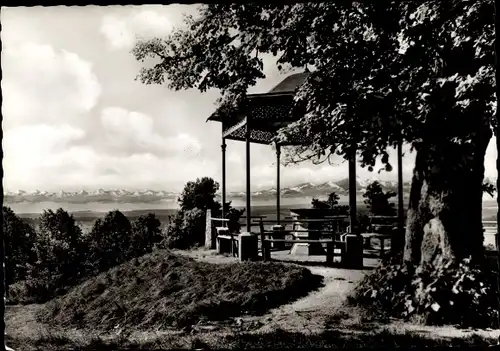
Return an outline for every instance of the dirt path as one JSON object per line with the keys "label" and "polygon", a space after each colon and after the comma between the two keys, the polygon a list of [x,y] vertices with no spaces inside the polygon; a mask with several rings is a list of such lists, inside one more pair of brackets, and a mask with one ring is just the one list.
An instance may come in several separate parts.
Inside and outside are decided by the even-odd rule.
{"label": "dirt path", "polygon": [[[252,323],[256,324],[254,331],[259,332],[267,332],[279,328],[285,330],[306,333],[317,333],[323,331],[327,322],[332,316],[340,313],[345,316],[345,301],[355,282],[359,281],[367,271],[334,268],[317,266],[307,266],[312,273],[323,277],[323,287],[298,300],[271,310],[265,316],[246,316],[238,319],[239,324]],[[220,264],[236,262],[237,258],[216,255],[213,250],[196,250],[188,252],[180,251],[174,252],[200,261]],[[318,258],[303,256],[302,259],[317,263]],[[280,259],[285,256],[277,255]]]}
{"label": "dirt path", "polygon": [[269,332],[278,328],[289,331],[308,333],[318,333],[324,330],[326,324],[332,315],[338,314],[341,308],[345,305],[345,301],[355,282],[362,278],[365,272],[357,270],[343,270],[334,268],[318,267],[307,267],[314,274],[323,276],[323,280],[324,286],[318,290],[311,293],[307,296],[289,304],[284,305],[272,310],[266,316],[266,323],[258,332]]}
{"label": "dirt path", "polygon": [[[264,316],[246,316],[238,319],[240,323],[253,323],[257,325],[247,331],[260,333],[273,331],[279,328],[286,331],[316,334],[325,330],[346,329],[353,333],[360,332],[374,332],[389,331],[396,334],[415,333],[427,336],[431,338],[469,338],[474,334],[483,337],[500,338],[500,330],[459,329],[451,326],[438,327],[417,325],[395,320],[386,324],[371,321],[364,317],[362,311],[355,308],[346,306],[345,302],[349,293],[355,285],[368,271],[333,268],[317,266],[307,266],[312,273],[323,277],[323,287],[296,301],[279,307],[272,310]],[[201,261],[219,264],[237,262],[237,258],[216,255],[214,251],[198,250],[190,252],[180,251],[178,253]],[[367,260],[368,265],[373,267],[377,264],[376,260]]]}

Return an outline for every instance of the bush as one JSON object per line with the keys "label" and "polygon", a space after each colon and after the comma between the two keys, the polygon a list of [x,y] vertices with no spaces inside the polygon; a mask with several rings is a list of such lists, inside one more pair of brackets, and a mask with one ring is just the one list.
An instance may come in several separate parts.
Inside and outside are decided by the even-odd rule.
{"label": "bush", "polygon": [[39,225],[34,246],[37,259],[36,263],[30,266],[24,288],[19,290],[27,294],[26,298],[31,298],[38,302],[45,301],[64,291],[67,287],[75,284],[84,274],[85,253],[82,249],[82,232],[80,227],[76,223],[72,215],[60,208],[55,213],[51,210],[47,210],[39,217]]}
{"label": "bush", "polygon": [[2,210],[3,224],[3,231],[5,247],[5,277],[7,286],[26,278],[28,272],[29,266],[36,262],[36,256],[34,248],[34,243],[36,239],[36,233],[34,228],[29,224],[24,221],[14,213],[10,207],[3,206]]}
{"label": "bush", "polygon": [[327,201],[322,201],[313,197],[311,204],[313,209],[318,209],[331,210],[333,215],[349,215],[349,205],[339,205],[337,201],[341,198],[334,192],[333,192],[328,195]]}
{"label": "bush", "polygon": [[362,232],[366,232],[368,229],[370,225],[370,217],[365,213],[359,213],[358,211],[357,216],[357,223],[359,227]]}
{"label": "bush", "polygon": [[498,292],[495,286],[495,273],[492,267],[487,267],[474,265],[467,259],[457,264],[448,264],[439,269],[423,269],[419,267],[414,273],[402,265],[394,264],[400,257],[395,257],[379,266],[373,273],[368,275],[358,284],[349,300],[354,304],[364,306],[385,316],[401,317],[405,319],[427,324],[452,324],[464,327],[498,327],[498,305],[497,296]]}
{"label": "bush", "polygon": [[391,198],[396,196],[396,193],[392,191],[384,192],[381,185],[379,181],[375,181],[368,185],[365,192],[362,196],[365,198],[364,202],[369,209],[372,215],[389,216],[393,216],[397,213],[394,207],[394,203],[388,202]]}
{"label": "bush", "polygon": [[237,210],[239,209],[231,208],[230,206],[231,202],[227,203],[228,207],[226,211],[225,212],[224,218],[229,219],[228,224],[228,229],[229,229],[231,233],[236,233],[240,232],[241,228],[240,220],[245,210],[246,209]]}
{"label": "bush", "polygon": [[121,212],[117,210],[109,212],[103,219],[97,219],[94,224],[92,229],[87,237],[87,243],[89,250],[89,269],[95,273],[104,271],[121,263],[125,262],[128,258],[132,256],[132,226],[128,218]]}
{"label": "bush", "polygon": [[169,248],[186,249],[204,244],[205,236],[206,212],[196,208],[195,209],[183,211],[178,211],[170,220],[165,229],[165,238],[162,247]]}
{"label": "bush", "polygon": [[178,200],[181,211],[188,211],[196,208],[204,211],[208,209],[214,209],[216,192],[218,191],[219,185],[216,181],[208,177],[203,177],[202,179],[198,178],[195,182],[191,181],[186,184]]}
{"label": "bush", "polygon": [[[220,185],[211,178],[205,177],[192,182],[188,182],[185,186],[178,200],[180,205],[180,210],[173,216],[169,217],[169,222],[164,230],[164,239],[159,247],[168,248],[186,249],[204,244],[205,238],[206,213],[207,209],[211,210],[212,217],[220,217],[222,213],[221,209],[222,205],[215,199],[216,193]],[[239,220],[244,211],[235,209],[231,207],[231,202],[224,203],[224,217],[229,219],[228,226],[232,232],[238,232],[240,228]]]}
{"label": "bush", "polygon": [[161,224],[160,220],[156,218],[155,214],[151,213],[141,216],[132,223],[132,235],[131,250],[129,250],[131,254],[131,258],[138,257],[146,253],[150,253],[155,245],[159,244],[163,238],[161,232]]}

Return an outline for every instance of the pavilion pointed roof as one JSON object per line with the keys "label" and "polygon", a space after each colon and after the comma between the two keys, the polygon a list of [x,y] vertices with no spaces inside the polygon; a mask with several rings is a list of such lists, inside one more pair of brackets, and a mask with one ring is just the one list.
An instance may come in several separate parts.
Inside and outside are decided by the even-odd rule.
{"label": "pavilion pointed roof", "polygon": [[[238,140],[245,140],[246,125],[249,124],[250,130],[250,141],[254,143],[268,144],[271,143],[278,129],[285,125],[293,122],[297,120],[297,116],[292,116],[291,111],[294,96],[296,91],[304,82],[310,73],[306,72],[292,74],[285,78],[267,93],[253,94],[247,94],[248,106],[237,111],[233,115],[224,117],[218,108],[206,121],[215,121],[223,123],[223,137],[227,139]],[[303,140],[291,140],[288,144],[300,144]]]}
{"label": "pavilion pointed roof", "polygon": [[266,94],[283,93],[289,93],[294,94],[298,87],[299,87],[304,83],[305,79],[309,76],[310,72],[304,72],[293,74],[287,77],[278,84]]}

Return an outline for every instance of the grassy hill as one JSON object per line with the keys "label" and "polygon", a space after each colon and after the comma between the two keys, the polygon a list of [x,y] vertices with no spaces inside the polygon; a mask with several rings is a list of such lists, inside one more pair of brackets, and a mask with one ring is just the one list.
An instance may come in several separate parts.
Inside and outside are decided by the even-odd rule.
{"label": "grassy hill", "polygon": [[38,317],[41,322],[64,326],[85,327],[109,331],[114,329],[118,324],[123,328],[162,329],[170,326],[183,327],[198,323],[204,320],[221,320],[247,313],[261,314],[271,308],[298,298],[319,287],[321,283],[321,278],[313,275],[309,270],[301,267],[272,263],[253,262],[224,264],[202,263],[190,258],[173,255],[168,251],[157,251],[113,268],[108,271],[90,279],[72,289],[65,295],[48,302],[38,313]]}

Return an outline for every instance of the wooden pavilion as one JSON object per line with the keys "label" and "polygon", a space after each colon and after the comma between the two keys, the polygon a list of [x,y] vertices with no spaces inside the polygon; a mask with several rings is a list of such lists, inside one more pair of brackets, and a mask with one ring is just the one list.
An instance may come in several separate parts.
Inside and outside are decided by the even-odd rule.
{"label": "wooden pavilion", "polygon": [[[293,74],[287,77],[267,93],[253,94],[247,94],[247,104],[232,115],[228,116],[223,114],[217,109],[207,120],[220,122],[222,126],[222,202],[226,204],[226,139],[246,142],[246,232],[251,233],[251,188],[250,159],[250,144],[254,143],[272,145],[277,130],[284,126],[298,120],[303,116],[292,115],[291,110],[296,90],[303,84],[309,73],[304,72]],[[356,161],[354,155],[349,161],[349,201],[350,211],[349,216],[351,232],[356,233]],[[275,144],[277,161],[276,194],[276,208],[278,216],[277,222],[279,225],[280,203],[280,161],[281,147],[285,146],[306,144],[308,142],[299,136],[295,136],[285,144]],[[402,172],[402,155],[401,144],[398,148],[398,214],[400,230],[402,230],[404,223],[404,219]]]}

